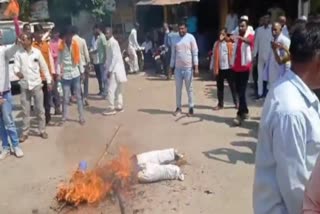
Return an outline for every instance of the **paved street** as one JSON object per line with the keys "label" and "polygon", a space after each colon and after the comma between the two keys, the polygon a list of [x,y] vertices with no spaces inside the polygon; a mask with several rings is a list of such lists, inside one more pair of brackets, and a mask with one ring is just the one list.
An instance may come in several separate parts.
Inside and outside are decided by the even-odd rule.
{"label": "paved street", "polygon": [[[255,103],[250,103],[251,119],[240,128],[230,127],[236,111],[231,107],[219,112],[212,111],[212,107],[217,104],[215,82],[200,79],[195,81],[194,88],[196,105],[195,116],[190,118],[184,116],[176,118],[172,116],[172,112],[175,108],[175,89],[173,81],[165,81],[160,78],[140,75],[129,77],[129,81],[125,87],[125,112],[113,117],[105,117],[100,115],[106,106],[106,102],[93,95],[90,96],[90,107],[87,108],[86,115],[87,124],[81,127],[76,121],[69,122],[62,127],[48,127],[49,140],[45,141],[34,136],[22,146],[26,156],[21,160],[11,157],[0,163],[1,182],[0,187],[0,213],[13,214],[26,214],[36,210],[40,213],[48,214],[52,212],[49,208],[54,199],[57,185],[64,179],[68,178],[81,160],[88,160],[90,167],[96,162],[118,126],[122,127],[110,150],[111,154],[115,154],[119,145],[126,145],[132,153],[138,153],[156,149],[175,148],[184,153],[189,164],[183,167],[185,174],[185,182],[175,181],[136,186],[137,195],[133,201],[133,207],[138,213],[151,214],[175,213],[184,214],[192,214],[201,213],[205,214],[220,213],[226,214],[239,213],[252,214],[252,191],[254,160],[254,155],[260,107]],[[97,92],[96,80],[92,77],[90,89],[93,94]],[[22,125],[18,107],[15,112],[18,125]],[[76,105],[72,105],[72,118],[77,120]],[[231,104],[231,97],[227,95],[226,99],[227,104]],[[184,104],[187,101],[184,92]],[[229,95],[229,88],[224,91]]]}

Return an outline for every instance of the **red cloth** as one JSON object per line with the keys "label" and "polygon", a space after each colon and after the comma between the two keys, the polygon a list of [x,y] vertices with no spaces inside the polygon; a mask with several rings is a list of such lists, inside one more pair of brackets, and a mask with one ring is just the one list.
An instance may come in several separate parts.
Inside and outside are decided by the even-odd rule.
{"label": "red cloth", "polygon": [[[243,41],[241,40],[239,40],[236,49],[236,53],[235,62],[233,68],[234,71],[237,72],[246,72],[251,71],[252,66],[252,62],[244,66],[241,63],[242,55],[241,48]],[[250,34],[247,38],[248,38],[250,42],[251,50],[253,50],[254,44],[254,35]]]}

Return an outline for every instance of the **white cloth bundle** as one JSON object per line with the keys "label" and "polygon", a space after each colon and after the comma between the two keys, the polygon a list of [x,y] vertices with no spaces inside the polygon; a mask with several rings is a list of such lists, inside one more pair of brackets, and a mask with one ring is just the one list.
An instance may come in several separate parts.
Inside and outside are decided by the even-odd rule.
{"label": "white cloth bundle", "polygon": [[179,180],[184,181],[184,176],[179,167],[175,165],[169,164],[175,160],[177,156],[177,158],[181,158],[184,156],[180,154],[173,148],[172,149],[160,150],[143,153],[136,156],[137,160],[140,170],[138,173],[138,180],[142,183],[150,183],[163,180]]}
{"label": "white cloth bundle", "polygon": [[145,164],[142,170],[138,172],[138,180],[142,183],[150,183],[163,180],[179,180],[183,181],[184,179],[184,175],[179,167],[175,165],[162,165],[150,163],[146,163],[148,164]]}
{"label": "white cloth bundle", "polygon": [[171,148],[173,149],[160,150],[148,152],[137,155],[138,165],[142,167],[144,165],[148,163],[159,164],[164,164],[169,163],[175,160],[175,153],[176,155],[175,149]]}

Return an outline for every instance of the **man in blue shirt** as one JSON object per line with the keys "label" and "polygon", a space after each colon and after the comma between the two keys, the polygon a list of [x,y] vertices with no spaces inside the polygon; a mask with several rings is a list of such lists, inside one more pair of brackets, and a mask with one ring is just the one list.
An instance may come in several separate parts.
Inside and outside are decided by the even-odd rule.
{"label": "man in blue shirt", "polygon": [[303,197],[306,184],[314,167],[320,151],[320,104],[318,98],[312,91],[313,89],[320,88],[320,24],[316,22],[310,22],[296,28],[292,35],[290,49],[292,64],[292,68],[286,71],[285,75],[276,82],[271,89],[265,101],[260,124],[259,137],[256,155],[256,162],[253,197],[254,214],[300,214],[302,210]]}

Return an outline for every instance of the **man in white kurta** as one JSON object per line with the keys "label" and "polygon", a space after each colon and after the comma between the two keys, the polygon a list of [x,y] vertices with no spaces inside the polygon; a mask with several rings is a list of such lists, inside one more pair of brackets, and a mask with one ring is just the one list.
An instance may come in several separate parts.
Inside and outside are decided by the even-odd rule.
{"label": "man in white kurta", "polygon": [[271,16],[267,15],[263,17],[263,26],[259,27],[256,31],[254,49],[254,57],[256,57],[258,65],[258,92],[257,96],[258,99],[265,96],[267,92],[263,90],[263,72],[268,60],[269,55],[271,51],[271,42],[273,39],[271,27],[269,23],[270,23],[270,17]]}
{"label": "man in white kurta", "polygon": [[139,44],[137,40],[137,32],[138,24],[136,24],[135,28],[132,29],[128,39],[128,46],[129,64],[130,68],[129,72],[131,73],[135,73],[139,71],[139,66],[137,53],[136,51],[140,49],[141,49]]}
{"label": "man in white kurta", "polygon": [[106,37],[108,41],[106,50],[107,54],[107,57],[105,65],[107,78],[108,78],[108,95],[109,107],[103,114],[107,116],[110,115],[114,115],[118,112],[123,112],[123,105],[122,86],[124,82],[127,82],[127,79],[123,60],[120,47],[118,42],[113,36],[111,28],[106,28]]}
{"label": "man in white kurta", "polygon": [[[264,80],[268,82],[268,88],[270,89],[275,82],[282,76],[283,76],[288,69],[290,69],[290,62],[288,62],[284,64],[280,64],[277,62],[273,51],[271,51],[269,55],[267,65],[265,66],[264,75]],[[274,38],[273,43],[278,43],[288,48],[290,47],[290,39],[283,34],[282,31],[282,27],[280,23],[277,22],[273,24],[272,29],[272,33]],[[281,57],[283,57],[285,53],[284,50],[277,50],[277,54]]]}

